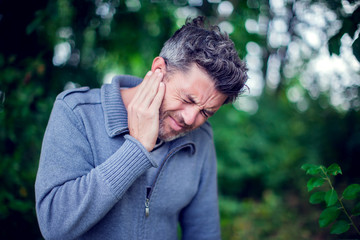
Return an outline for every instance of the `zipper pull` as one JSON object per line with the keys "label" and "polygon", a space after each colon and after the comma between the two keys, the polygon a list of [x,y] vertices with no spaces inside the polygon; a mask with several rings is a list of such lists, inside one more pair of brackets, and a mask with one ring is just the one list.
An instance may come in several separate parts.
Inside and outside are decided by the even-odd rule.
{"label": "zipper pull", "polygon": [[147,198],[145,204],[145,216],[148,217],[149,215],[149,200],[150,202],[149,198]]}

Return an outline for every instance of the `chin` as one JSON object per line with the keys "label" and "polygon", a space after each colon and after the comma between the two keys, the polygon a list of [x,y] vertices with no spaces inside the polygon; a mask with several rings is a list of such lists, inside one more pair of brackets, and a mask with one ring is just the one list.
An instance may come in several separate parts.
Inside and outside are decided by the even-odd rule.
{"label": "chin", "polygon": [[177,132],[171,131],[166,132],[163,127],[162,129],[160,126],[159,135],[158,133],[158,138],[166,142],[169,142],[181,137],[185,136],[190,130],[185,131],[181,132]]}
{"label": "chin", "polygon": [[181,137],[185,136],[187,133],[188,132],[184,132],[182,133],[181,133],[174,135],[163,136],[159,134],[159,137],[158,138],[166,142],[169,142]]}

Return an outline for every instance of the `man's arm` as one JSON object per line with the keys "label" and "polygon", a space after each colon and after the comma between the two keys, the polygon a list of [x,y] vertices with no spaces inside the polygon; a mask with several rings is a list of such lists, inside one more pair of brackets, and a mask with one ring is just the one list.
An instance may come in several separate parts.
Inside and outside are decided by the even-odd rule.
{"label": "man's arm", "polygon": [[[148,120],[135,112],[140,108],[134,107],[132,111],[133,116],[128,116],[129,125],[135,128],[137,124],[141,125],[137,129],[130,132],[133,136],[127,135],[125,141],[119,149],[102,164],[96,167],[92,165],[93,157],[91,148],[87,138],[85,129],[78,117],[63,99],[59,99],[55,103],[44,138],[37,177],[35,185],[36,197],[36,209],[40,228],[45,238],[68,239],[79,237],[90,229],[106,215],[138,177],[145,171],[152,166],[148,151],[144,146],[151,148],[152,140],[156,141],[158,131],[148,131],[154,129],[140,122]],[[132,104],[141,107],[140,103],[136,104],[136,100],[146,104],[145,106],[156,112],[152,115],[158,115],[159,108],[164,94],[164,86],[159,87],[162,75],[146,75],[144,83],[147,87],[142,86],[142,95],[134,100]],[[158,116],[157,121],[152,119],[152,124],[158,125]],[[156,94],[148,94],[148,91],[154,91]],[[152,86],[151,81],[157,81]],[[140,138],[136,133],[141,134]],[[156,92],[156,87],[160,89]],[[139,118],[134,120],[134,116]]]}
{"label": "man's arm", "polygon": [[105,216],[137,178],[152,165],[147,152],[138,141],[128,136],[120,148],[102,164],[96,167],[92,165],[93,158],[92,151],[85,135],[84,129],[73,112],[63,100],[57,100],[55,105],[44,137],[39,167],[35,185],[36,197],[36,207],[40,228],[45,238],[54,239],[73,239],[87,231]]}

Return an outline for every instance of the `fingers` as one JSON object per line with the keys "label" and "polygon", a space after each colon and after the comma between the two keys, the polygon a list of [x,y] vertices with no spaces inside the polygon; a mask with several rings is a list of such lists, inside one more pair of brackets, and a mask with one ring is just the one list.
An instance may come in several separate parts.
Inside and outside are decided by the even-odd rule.
{"label": "fingers", "polygon": [[151,151],[155,145],[158,134],[159,126],[159,110],[163,100],[165,93],[165,85],[162,81],[163,75],[159,70],[154,72],[148,72],[144,78],[143,82],[139,85],[135,94],[128,106],[128,124],[130,135],[139,140],[148,151]]}
{"label": "fingers", "polygon": [[158,70],[154,71],[156,72],[148,72],[145,77],[138,90],[135,96],[134,96],[136,100],[140,103],[146,108],[150,107],[151,104],[157,94],[159,87],[160,82],[161,82],[163,77],[162,73]]}
{"label": "fingers", "polygon": [[157,110],[159,110],[165,94],[165,84],[162,82],[160,82],[157,94],[156,95],[151,104],[150,108],[154,109],[154,111]]}
{"label": "fingers", "polygon": [[150,70],[145,76],[142,82],[138,87],[138,89],[135,94],[133,98],[133,103],[136,99],[137,102],[142,102],[144,98],[146,95],[144,94],[144,90],[146,90],[146,86],[145,86],[148,81],[148,80],[152,74],[152,73]]}

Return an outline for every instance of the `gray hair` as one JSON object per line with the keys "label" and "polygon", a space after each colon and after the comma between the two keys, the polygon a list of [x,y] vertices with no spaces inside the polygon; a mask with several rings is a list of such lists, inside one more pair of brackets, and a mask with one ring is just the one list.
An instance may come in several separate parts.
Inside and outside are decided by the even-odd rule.
{"label": "gray hair", "polygon": [[186,72],[190,67],[194,63],[206,71],[215,83],[215,88],[220,92],[228,96],[226,102],[233,102],[242,91],[248,78],[246,65],[239,57],[234,45],[233,41],[229,39],[228,35],[221,33],[218,26],[211,26],[207,29],[204,25],[205,17],[200,16],[192,20],[188,19],[183,27],[176,31],[172,37],[166,41],[160,53],[160,57],[164,58],[169,72],[178,70]]}

